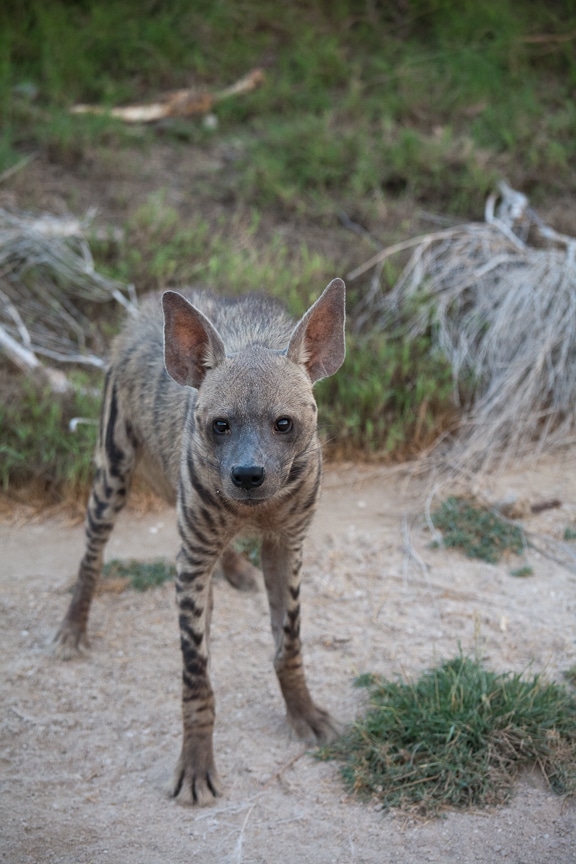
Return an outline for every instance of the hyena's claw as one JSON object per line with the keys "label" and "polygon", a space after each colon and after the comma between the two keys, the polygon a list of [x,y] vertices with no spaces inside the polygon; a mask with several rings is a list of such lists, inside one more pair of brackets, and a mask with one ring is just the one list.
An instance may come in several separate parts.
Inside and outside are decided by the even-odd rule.
{"label": "hyena's claw", "polygon": [[81,656],[89,646],[85,632],[80,631],[69,622],[64,621],[52,639],[49,646],[50,653],[57,659],[62,660],[70,660]]}
{"label": "hyena's claw", "polygon": [[311,743],[315,743],[319,745],[325,745],[331,743],[339,737],[343,731],[342,725],[337,721],[326,711],[314,705],[307,711],[305,715],[294,716],[289,714],[288,719],[293,729],[299,737]]}
{"label": "hyena's claw", "polygon": [[171,791],[171,796],[178,799],[179,803],[204,807],[215,803],[216,798],[222,794],[223,787],[215,767],[196,770],[191,766],[184,765],[181,757],[175,771]]}

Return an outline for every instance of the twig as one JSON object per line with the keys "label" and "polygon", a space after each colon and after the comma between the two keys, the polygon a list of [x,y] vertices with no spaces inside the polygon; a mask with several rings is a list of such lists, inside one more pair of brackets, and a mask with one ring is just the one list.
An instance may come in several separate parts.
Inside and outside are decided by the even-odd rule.
{"label": "twig", "polygon": [[417,564],[426,581],[428,577],[428,566],[415,548],[411,540],[410,530],[407,517],[404,515],[402,522],[402,533],[403,541],[402,545],[403,557],[403,567],[404,581],[406,582],[406,575],[407,570],[406,559],[411,559]]}
{"label": "twig", "polygon": [[237,864],[241,864],[242,858],[242,848],[244,836],[245,831],[248,820],[253,811],[256,806],[256,801],[250,808],[247,813],[242,825],[237,841],[236,846],[236,860]]}
{"label": "twig", "polygon": [[371,233],[358,223],[352,220],[345,211],[339,211],[338,217],[343,226],[367,241],[380,250],[383,244],[374,238]]}
{"label": "twig", "polygon": [[527,36],[522,39],[523,42],[527,44],[539,44],[562,43],[576,39],[576,29],[566,34],[538,34],[531,36]]}
{"label": "twig", "polygon": [[123,107],[107,108],[103,106],[80,104],[75,105],[70,109],[71,113],[78,114],[107,115],[120,119],[126,123],[151,123],[172,117],[186,117],[208,113],[216,103],[234,96],[248,93],[259,87],[264,81],[264,71],[258,68],[253,70],[230,86],[218,92],[202,92],[198,93],[191,89],[183,89],[169,93],[159,102],[143,105],[132,105]]}
{"label": "twig", "polygon": [[306,749],[301,752],[292,758],[287,762],[270,777],[263,785],[263,789],[268,789],[272,785],[275,780],[279,779],[282,774],[291,767],[308,752]]}
{"label": "twig", "polygon": [[0,349],[3,349],[13,363],[23,372],[30,373],[38,370],[42,366],[32,350],[21,345],[6,332],[4,328],[0,325]]}
{"label": "twig", "polygon": [[387,258],[398,253],[423,244],[429,244],[437,240],[445,239],[451,236],[453,229],[446,230],[418,236],[418,237],[403,241],[383,249],[370,258],[363,264],[346,274],[347,281],[353,281],[370,269]]}
{"label": "twig", "polygon": [[23,158],[18,162],[0,174],[0,183],[3,182],[22,170],[33,161],[38,158],[39,154],[37,153],[33,153]]}

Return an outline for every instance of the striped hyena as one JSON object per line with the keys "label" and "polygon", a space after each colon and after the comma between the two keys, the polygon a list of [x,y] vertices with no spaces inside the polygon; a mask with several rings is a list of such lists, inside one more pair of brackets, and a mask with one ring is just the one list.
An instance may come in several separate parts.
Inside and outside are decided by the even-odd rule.
{"label": "striped hyena", "polygon": [[228,579],[236,585],[251,582],[251,568],[229,544],[245,528],[262,536],[261,559],[276,649],[274,664],[291,723],[299,735],[326,743],[334,738],[338,729],[330,715],[311,700],[301,660],[299,595],[302,544],[314,511],[321,480],[321,451],[317,434],[317,410],[312,387],[315,381],[337,372],[344,359],[345,285],[336,278],[296,325],[276,302],[258,295],[228,301],[204,292],[188,291],[185,297],[171,290],[163,294],[164,332],[158,300],[145,302],[112,345],[95,459],[96,471],[87,509],[86,528],[87,543],[72,601],[55,638],[55,652],[64,659],[74,655],[86,640],[87,619],[106,544],[116,517],[125,504],[132,474],[138,463],[158,490],[177,507],[181,546],[177,561],[176,589],[183,660],[183,746],[173,781],[172,794],[204,806],[222,790],[213,757],[214,697],[208,673],[209,633],[212,604],[211,576],[219,560]]}

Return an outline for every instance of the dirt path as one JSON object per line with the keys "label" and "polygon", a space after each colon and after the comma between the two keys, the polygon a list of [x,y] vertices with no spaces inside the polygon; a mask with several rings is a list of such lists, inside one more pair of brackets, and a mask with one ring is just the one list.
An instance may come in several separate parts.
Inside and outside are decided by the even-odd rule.
{"label": "dirt path", "polygon": [[[45,654],[44,645],[62,616],[82,546],[82,528],[52,521],[0,526],[1,734],[0,860],[14,864],[117,862],[138,864],[305,861],[314,864],[445,862],[488,864],[502,860],[516,864],[568,864],[576,862],[576,806],[549,794],[535,776],[520,784],[512,805],[494,810],[447,814],[445,818],[424,823],[380,811],[346,796],[335,765],[316,762],[289,733],[271,663],[272,648],[264,593],[240,595],[223,582],[216,583],[212,671],[217,700],[216,755],[227,793],[214,807],[203,811],[183,807],[166,798],[165,789],[178,753],[180,660],[172,585],[144,593],[102,594],[95,603],[90,629],[93,650],[85,660],[59,664]],[[319,701],[347,721],[354,717],[360,695],[351,687],[354,676],[364,671],[411,674],[480,642],[485,660],[496,669],[543,671],[561,681],[562,672],[576,663],[576,575],[540,554],[529,553],[534,575],[525,579],[511,577],[512,562],[492,566],[429,547],[430,536],[419,517],[411,523],[410,544],[428,566],[426,572],[406,550],[401,517],[419,512],[417,500],[400,476],[379,469],[369,472],[352,467],[328,472],[322,502],[306,553],[303,628],[309,682]],[[507,474],[486,490],[496,500],[511,490],[533,502],[558,497],[563,506],[529,518],[528,527],[558,539],[567,524],[576,525],[576,452]],[[108,557],[172,556],[177,543],[172,511],[124,515],[110,543]]]}

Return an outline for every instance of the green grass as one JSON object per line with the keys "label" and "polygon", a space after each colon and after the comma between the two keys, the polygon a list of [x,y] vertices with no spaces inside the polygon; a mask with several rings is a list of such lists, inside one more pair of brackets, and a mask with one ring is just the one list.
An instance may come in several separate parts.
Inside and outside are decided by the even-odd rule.
{"label": "green grass", "polygon": [[526,549],[526,542],[522,529],[517,525],[506,521],[490,510],[464,498],[448,497],[432,515],[433,524],[442,534],[444,547],[460,549],[469,558],[477,558],[490,563],[497,563],[507,553],[520,554]]}
{"label": "green grass", "polygon": [[158,559],[147,561],[113,559],[104,565],[102,573],[104,582],[125,583],[134,590],[145,591],[161,585],[165,582],[174,579],[176,572],[175,565],[163,559]]}
{"label": "green grass", "polygon": [[510,571],[512,576],[519,578],[523,578],[531,576],[535,573],[531,566],[523,566],[518,568],[517,568]]}
{"label": "green grass", "polygon": [[263,246],[260,241],[264,218],[256,208],[248,208],[207,220],[202,214],[194,215],[183,224],[177,210],[167,202],[164,191],[149,196],[146,203],[135,209],[126,225],[125,237],[116,247],[102,242],[95,247],[95,253],[103,263],[103,269],[113,277],[136,284],[140,293],[162,289],[170,285],[199,284],[220,289],[225,285],[226,293],[234,295],[254,291],[262,291],[276,296],[296,317],[304,312],[335,274],[333,261],[309,248],[304,241],[296,248],[288,246],[278,236]]}
{"label": "green grass", "polygon": [[539,768],[552,791],[562,795],[576,793],[576,699],[563,688],[538,676],[528,679],[513,673],[498,674],[486,669],[480,661],[460,656],[424,673],[416,682],[386,680],[379,676],[364,675],[356,683],[367,689],[369,700],[367,711],[342,738],[321,752],[322,757],[336,759],[342,763],[342,775],[349,790],[373,802],[377,800],[386,808],[416,809],[421,815],[436,814],[444,809],[501,804],[510,799],[515,780],[523,769]]}
{"label": "green grass", "polygon": [[319,383],[316,389],[319,411],[320,428],[331,452],[348,456],[360,453],[400,458],[412,457],[433,441],[440,432],[449,425],[455,414],[452,401],[453,383],[449,365],[432,350],[426,337],[413,341],[387,338],[384,334],[368,335],[349,334],[347,340],[347,357],[344,365],[336,375]]}
{"label": "green grass", "polygon": [[[363,4],[347,0],[335,4],[299,2],[279,7],[270,0],[232,4],[169,0],[162,4],[124,0],[114,3],[26,0],[0,15],[0,123],[4,140],[0,153],[6,167],[31,145],[47,147],[55,160],[75,159],[110,136],[133,143],[135,138],[110,121],[96,126],[86,118],[68,116],[67,109],[77,100],[107,105],[153,99],[162,91],[194,84],[207,88],[223,87],[257,65],[267,69],[267,85],[252,95],[222,103],[218,110],[222,140],[239,147],[228,190],[234,197],[318,215],[355,196],[416,196],[422,203],[437,199],[453,212],[477,211],[495,173],[525,174],[531,185],[576,189],[572,143],[576,129],[576,112],[572,92],[576,78],[576,62],[571,41],[554,40],[576,26],[576,12],[569,0],[553,4],[497,2],[455,4],[454,0],[411,0],[404,4]],[[199,140],[198,121],[168,125],[177,136]]]}
{"label": "green grass", "polygon": [[[60,396],[37,386],[32,381],[25,381],[20,390],[5,394],[0,404],[0,426],[2,433],[0,444],[0,486],[4,492],[11,492],[23,487],[31,487],[51,501],[57,502],[67,495],[85,489],[92,472],[91,462],[96,440],[97,427],[91,424],[78,424],[74,432],[70,431],[69,422],[74,417],[83,417],[97,422],[99,399],[76,389]],[[85,385],[88,379],[75,376],[76,383]]]}

